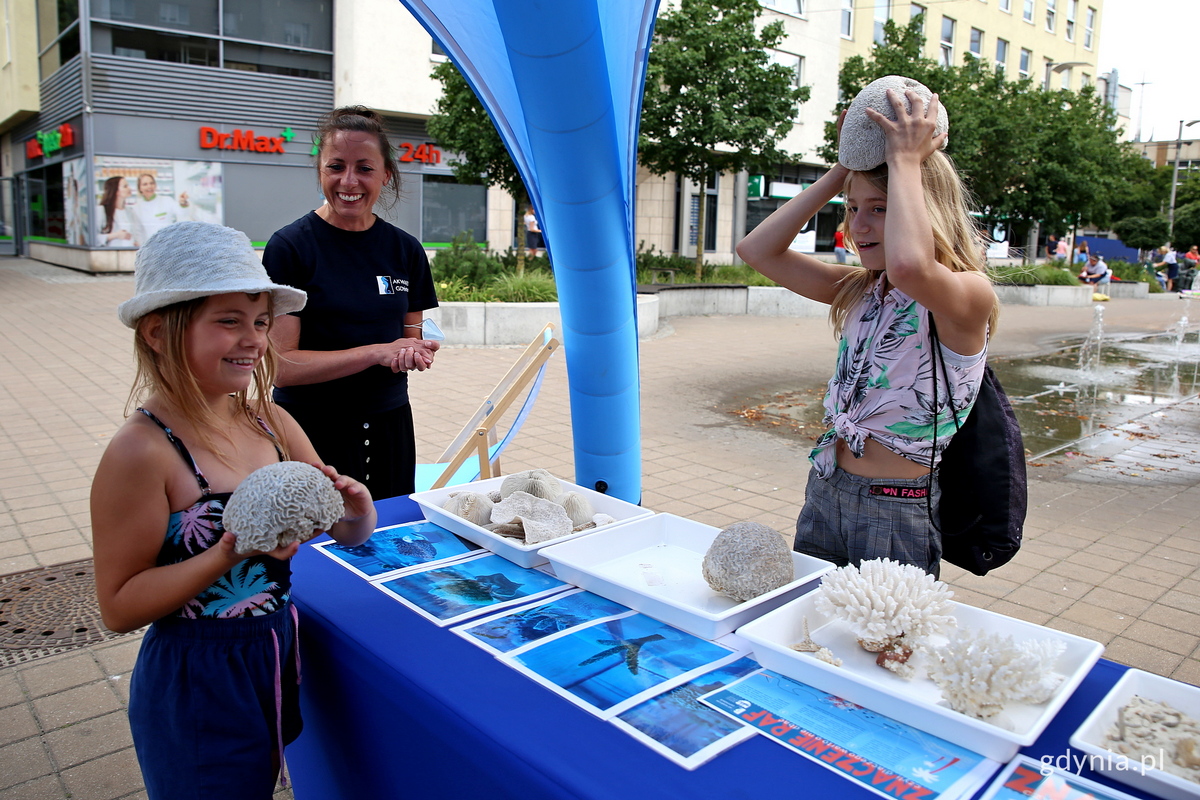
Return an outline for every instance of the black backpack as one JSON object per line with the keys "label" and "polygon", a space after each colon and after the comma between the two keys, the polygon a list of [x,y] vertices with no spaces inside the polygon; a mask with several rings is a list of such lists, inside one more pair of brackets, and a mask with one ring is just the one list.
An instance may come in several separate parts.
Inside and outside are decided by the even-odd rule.
{"label": "black backpack", "polygon": [[[1027,482],[1025,454],[1021,432],[1010,402],[990,366],[985,364],[984,375],[976,401],[966,421],[960,427],[955,414],[956,433],[943,453],[938,473],[940,500],[935,527],[940,529],[944,560],[980,576],[1010,561],[1020,548],[1027,509]],[[950,385],[933,318],[929,315],[931,342],[934,352],[934,403],[937,396],[937,366],[940,361],[943,379]]]}

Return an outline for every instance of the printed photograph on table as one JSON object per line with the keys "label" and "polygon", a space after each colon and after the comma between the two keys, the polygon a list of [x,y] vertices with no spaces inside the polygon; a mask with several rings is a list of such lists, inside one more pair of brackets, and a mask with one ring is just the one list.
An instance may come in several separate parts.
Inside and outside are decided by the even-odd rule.
{"label": "printed photograph on table", "polygon": [[1137,800],[1134,796],[1022,755],[1018,755],[1001,772],[982,796],[980,800],[1028,800],[1033,797],[1057,800]]}
{"label": "printed photograph on table", "polygon": [[453,563],[409,571],[394,578],[375,581],[373,585],[441,626],[447,626],[491,610],[515,605],[562,591],[569,586],[560,580],[536,569],[523,568],[499,556],[486,552]]}
{"label": "printed photograph on table", "polygon": [[494,653],[504,654],[567,630],[603,619],[629,613],[631,609],[581,589],[576,589],[532,605],[494,615],[453,629],[455,633]]}
{"label": "printed photograph on table", "polygon": [[702,702],[738,721],[749,724],[753,730],[823,766],[842,777],[883,797],[921,797],[927,800],[953,800],[970,796],[985,784],[1001,765],[997,762],[904,723],[782,675],[764,669],[701,698]]}
{"label": "printed photograph on table", "polygon": [[631,612],[629,616],[601,622],[529,646],[503,657],[512,666],[568,699],[605,718],[618,714],[655,693],[683,681],[689,673],[706,667],[729,655],[729,649],[667,625],[642,614]]}
{"label": "printed photograph on table", "polygon": [[481,548],[432,523],[423,520],[379,529],[363,544],[352,546],[341,545],[334,541],[323,542],[314,546],[323,553],[362,577],[369,579],[380,578],[390,573],[424,564],[455,559],[480,550]]}
{"label": "printed photograph on table", "polygon": [[755,735],[754,730],[699,702],[700,698],[761,668],[751,657],[736,654],[729,657],[731,661],[628,709],[611,720],[615,725],[685,769],[694,769],[718,754]]}

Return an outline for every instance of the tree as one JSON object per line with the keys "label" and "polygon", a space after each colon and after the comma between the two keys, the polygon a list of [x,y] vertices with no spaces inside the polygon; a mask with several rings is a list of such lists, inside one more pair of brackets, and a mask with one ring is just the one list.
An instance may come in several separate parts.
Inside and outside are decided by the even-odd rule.
{"label": "tree", "polygon": [[[921,17],[902,27],[886,22],[884,43],[875,47],[870,58],[852,57],[845,62],[838,76],[843,99],[836,110],[844,109],[863,87],[879,77],[897,74],[915,78],[939,94],[950,115],[950,134],[947,150],[966,179],[988,222],[1004,222],[1019,236],[1037,222],[1062,231],[1084,221],[1103,226],[1130,212],[1149,212],[1158,191],[1145,159],[1117,137],[1114,114],[1090,86],[1078,92],[1037,88],[1030,80],[1009,81],[987,61],[965,54],[962,66],[944,66],[921,55],[924,45]],[[836,126],[828,122],[822,156],[831,162],[836,159]]]}
{"label": "tree", "polygon": [[[444,61],[433,68],[432,76],[442,84],[442,92],[435,107],[435,113],[427,122],[427,130],[439,145],[458,156],[448,162],[457,180],[463,183],[501,187],[512,197],[517,208],[521,209],[528,204],[528,193],[519,173],[492,120],[468,83],[451,61]],[[525,247],[517,247],[517,275],[524,275]],[[520,229],[524,240],[523,225]]]}
{"label": "tree", "polygon": [[1133,217],[1120,220],[1113,224],[1113,230],[1125,245],[1140,250],[1150,250],[1158,247],[1167,241],[1168,231],[1167,221],[1163,216],[1148,218]]}
{"label": "tree", "polygon": [[1192,244],[1200,244],[1200,199],[1181,206],[1177,205],[1175,218],[1173,246],[1181,253],[1186,251]]}
{"label": "tree", "polygon": [[[791,159],[777,145],[791,129],[797,105],[809,98],[809,88],[796,86],[796,73],[784,65],[772,62],[767,52],[785,37],[782,22],[773,22],[756,31],[756,21],[763,9],[757,0],[685,0],[659,17],[649,57],[639,144],[640,163],[656,175],[673,173],[705,187],[710,173],[735,172]],[[701,277],[706,203],[699,203],[695,276]]]}

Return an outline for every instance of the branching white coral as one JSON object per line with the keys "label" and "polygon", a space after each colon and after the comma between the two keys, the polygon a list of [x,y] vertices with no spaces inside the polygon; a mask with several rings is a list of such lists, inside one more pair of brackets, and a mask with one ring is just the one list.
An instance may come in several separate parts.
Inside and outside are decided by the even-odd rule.
{"label": "branching white coral", "polygon": [[223,512],[223,526],[237,536],[235,550],[242,554],[254,551],[270,551],[297,541],[304,542],[330,527],[341,518],[344,512],[344,502],[329,477],[312,465],[295,461],[284,461],[267,465],[252,472],[235,488]]}
{"label": "branching white coral", "polygon": [[950,639],[946,647],[939,649],[940,658],[929,667],[929,675],[939,688],[945,701],[953,710],[983,720],[991,720],[999,714],[1007,703],[1042,703],[1047,701],[1062,682],[1063,676],[1054,671],[1055,662],[1065,649],[1065,644],[1057,640],[1030,640],[1017,643],[1011,636],[975,630],[959,630]]}
{"label": "branching white coral", "polygon": [[885,559],[863,561],[858,568],[851,566],[838,568],[825,575],[816,597],[816,608],[822,613],[845,621],[866,651],[879,653],[876,663],[907,678],[912,673],[906,662],[924,639],[955,626],[951,601],[953,594],[944,584],[919,568]]}

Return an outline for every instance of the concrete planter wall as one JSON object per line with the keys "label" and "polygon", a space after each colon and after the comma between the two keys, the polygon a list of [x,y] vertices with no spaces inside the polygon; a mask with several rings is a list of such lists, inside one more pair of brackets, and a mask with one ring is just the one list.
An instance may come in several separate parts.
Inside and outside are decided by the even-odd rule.
{"label": "concrete planter wall", "polygon": [[1016,286],[998,285],[994,288],[1002,304],[1045,306],[1087,306],[1092,303],[1093,287],[1084,285],[1072,286],[1048,285]]}
{"label": "concrete planter wall", "polygon": [[1132,281],[1122,281],[1124,282],[1111,283],[1097,290],[1111,298],[1130,298],[1143,299],[1147,297],[1149,293],[1149,284],[1144,282]]}
{"label": "concrete planter wall", "polygon": [[[558,302],[520,303],[443,302],[438,308],[427,311],[427,316],[435,321],[446,335],[447,345],[527,345],[547,323],[554,323],[561,330],[561,315]],[[652,337],[657,333],[659,322],[658,298],[652,295],[637,295],[638,338]]]}

